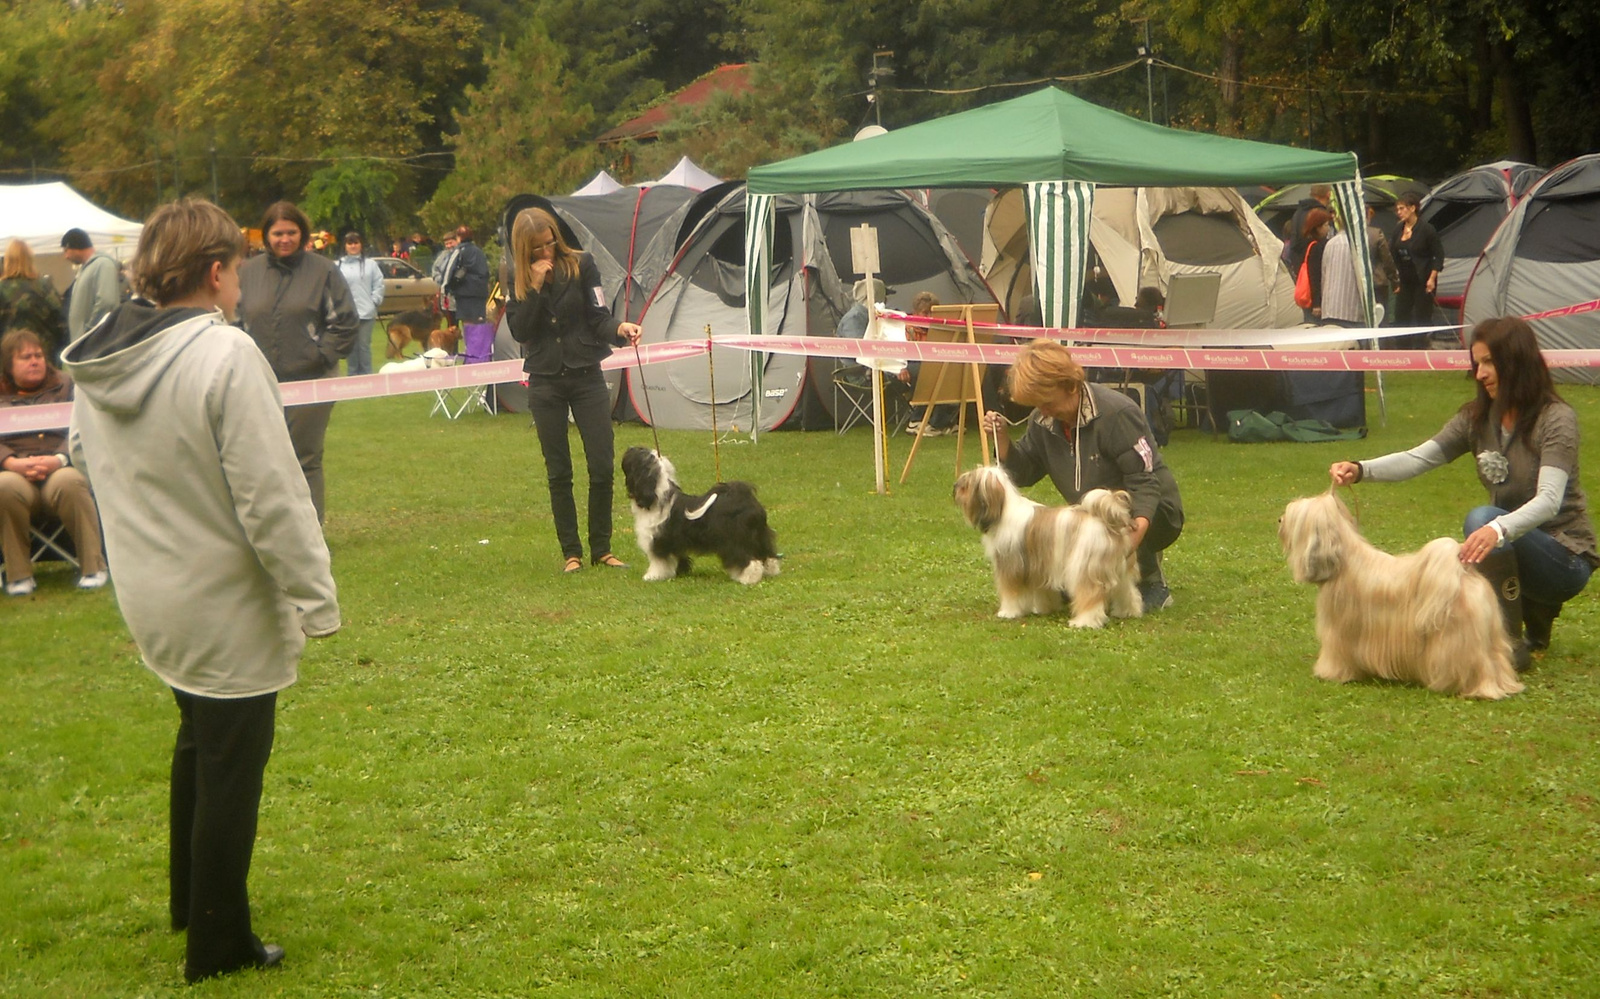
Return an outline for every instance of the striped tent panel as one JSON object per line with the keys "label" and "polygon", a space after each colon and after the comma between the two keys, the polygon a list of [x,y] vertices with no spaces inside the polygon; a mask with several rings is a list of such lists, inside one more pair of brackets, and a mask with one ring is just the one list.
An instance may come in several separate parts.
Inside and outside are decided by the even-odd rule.
{"label": "striped tent panel", "polygon": [[1087,265],[1094,184],[1086,181],[1040,181],[1026,184],[1024,188],[1035,292],[1043,325],[1056,328],[1076,325]]}
{"label": "striped tent panel", "polygon": [[1356,179],[1333,184],[1333,203],[1338,227],[1349,234],[1352,261],[1355,265],[1357,284],[1361,296],[1366,324],[1370,327],[1375,324],[1375,302],[1372,269],[1371,249],[1366,237],[1366,215],[1362,182],[1358,171]]}
{"label": "striped tent panel", "polygon": [[[747,192],[744,246],[746,266],[746,311],[750,336],[765,335],[770,292],[773,225],[775,214],[775,196]],[[764,370],[766,355],[760,352],[750,352],[752,399],[751,438],[755,441],[761,425],[760,409],[764,391]]]}

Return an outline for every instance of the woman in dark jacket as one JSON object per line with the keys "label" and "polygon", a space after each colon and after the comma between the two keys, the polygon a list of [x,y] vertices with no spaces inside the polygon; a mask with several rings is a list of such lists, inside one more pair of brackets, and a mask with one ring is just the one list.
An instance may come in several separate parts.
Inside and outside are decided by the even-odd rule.
{"label": "woman in dark jacket", "polygon": [[506,308],[509,331],[524,347],[529,385],[529,403],[546,465],[551,507],[567,573],[581,570],[583,551],[578,528],[568,430],[569,412],[583,442],[589,477],[588,525],[591,562],[614,568],[627,568],[611,551],[614,452],[609,393],[600,366],[614,345],[637,344],[642,329],[636,324],[618,321],[607,308],[597,266],[589,256],[568,248],[552,215],[533,207],[515,217],[511,239],[514,263],[513,294]]}
{"label": "woman in dark jacket", "polygon": [[[334,262],[307,250],[311,232],[309,218],[293,203],[279,201],[268,208],[261,227],[268,252],[245,260],[240,269],[241,296],[237,311],[240,325],[259,346],[280,382],[324,378],[336,375],[339,360],[351,354],[360,323],[348,285]],[[321,522],[325,514],[323,460],[324,441],[334,403],[317,403],[286,408],[286,423]]]}
{"label": "woman in dark jacket", "polygon": [[[1399,278],[1399,285],[1394,298],[1394,314],[1390,326],[1423,326],[1432,324],[1433,298],[1443,261],[1442,244],[1434,227],[1419,218],[1420,197],[1412,191],[1399,196],[1395,210],[1400,223],[1389,240]],[[1427,349],[1427,334],[1420,334],[1388,339],[1398,349]]]}

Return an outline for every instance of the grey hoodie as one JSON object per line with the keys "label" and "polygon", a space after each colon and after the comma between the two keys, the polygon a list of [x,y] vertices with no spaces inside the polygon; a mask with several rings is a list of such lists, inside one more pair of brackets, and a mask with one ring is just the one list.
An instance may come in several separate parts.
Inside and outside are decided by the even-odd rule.
{"label": "grey hoodie", "polygon": [[284,423],[276,382],[261,352],[244,332],[227,324],[220,311],[161,309],[134,301],[119,308],[66,351],[63,359],[77,386],[69,438],[73,460],[89,475],[98,500],[120,609],[148,667],[170,685],[187,693],[216,698],[246,697],[277,691],[294,683],[305,635],[332,634],[341,624],[327,549]]}

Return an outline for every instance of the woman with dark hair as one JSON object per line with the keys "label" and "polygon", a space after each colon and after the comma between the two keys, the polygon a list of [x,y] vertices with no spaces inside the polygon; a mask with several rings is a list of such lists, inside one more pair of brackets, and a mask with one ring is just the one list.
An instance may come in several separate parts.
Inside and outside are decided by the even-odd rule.
{"label": "woman with dark hair", "polygon": [[554,218],[542,209],[530,208],[518,213],[512,228],[513,294],[507,305],[507,323],[514,338],[524,345],[529,386],[529,403],[545,461],[552,512],[567,574],[581,570],[583,553],[573,492],[573,472],[568,430],[569,412],[583,443],[589,478],[588,529],[591,563],[616,568],[627,568],[611,551],[614,449],[609,392],[599,365],[617,345],[638,344],[641,326],[617,320],[607,308],[598,268],[590,256],[568,247]]}
{"label": "woman with dark hair", "polygon": [[[241,327],[255,340],[280,382],[325,378],[337,374],[338,361],[351,353],[360,324],[351,291],[335,263],[306,249],[311,237],[311,222],[295,204],[279,201],[268,208],[260,225],[268,251],[245,261],[240,269],[241,296],[237,310]],[[284,415],[320,521],[325,515],[323,464],[324,441],[333,406],[332,402],[288,407]]]}
{"label": "woman with dark hair", "polygon": [[1322,260],[1328,240],[1332,233],[1332,213],[1322,208],[1314,208],[1306,214],[1302,235],[1307,244],[1303,263],[1307,269],[1311,292],[1311,305],[1304,310],[1304,319],[1308,322],[1321,318],[1322,294]]}
{"label": "woman with dark hair", "polygon": [[58,363],[60,352],[66,344],[66,329],[62,309],[62,301],[50,279],[39,274],[31,248],[20,239],[13,239],[6,249],[0,268],[0,330],[27,329],[37,334],[44,346],[48,360],[53,364]]}
{"label": "woman with dark hair", "polygon": [[[1399,285],[1394,297],[1394,314],[1390,326],[1424,326],[1432,324],[1433,298],[1443,261],[1442,243],[1433,227],[1419,217],[1421,198],[1414,191],[1399,195],[1395,208],[1400,223],[1389,240],[1399,278]],[[1396,349],[1426,349],[1428,341],[1426,333],[1388,339]]]}
{"label": "woman with dark hair", "polygon": [[[34,515],[46,510],[63,523],[78,552],[81,573],[78,587],[93,590],[107,583],[98,512],[85,476],[73,466],[67,452],[66,435],[58,429],[22,433],[0,438],[0,548],[3,552],[7,595],[26,596],[36,589],[30,556],[30,524]],[[47,345],[37,333],[28,329],[13,329],[0,338],[0,407],[60,404],[73,399],[72,381],[55,368],[47,356]]]}
{"label": "woman with dark hair", "polygon": [[1582,591],[1600,559],[1579,474],[1579,431],[1576,413],[1556,392],[1532,328],[1520,318],[1494,318],[1478,324],[1471,337],[1471,361],[1477,392],[1432,439],[1410,450],[1360,462],[1340,461],[1329,468],[1335,486],[1367,480],[1390,483],[1414,477],[1469,453],[1476,455],[1478,477],[1488,491],[1490,503],[1468,511],[1463,528],[1462,562],[1475,566],[1496,586],[1520,668],[1527,666],[1530,652],[1547,648],[1561,606]]}

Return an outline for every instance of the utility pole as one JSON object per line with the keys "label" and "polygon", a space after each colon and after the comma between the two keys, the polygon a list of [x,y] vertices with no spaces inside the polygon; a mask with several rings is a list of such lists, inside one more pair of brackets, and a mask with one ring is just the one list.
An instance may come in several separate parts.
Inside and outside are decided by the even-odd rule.
{"label": "utility pole", "polygon": [[1146,69],[1147,95],[1147,121],[1153,123],[1153,53],[1150,35],[1149,19],[1145,18],[1143,22],[1144,39],[1142,44],[1137,49],[1137,55],[1143,59]]}
{"label": "utility pole", "polygon": [[890,50],[878,50],[873,52],[873,64],[868,76],[868,90],[867,100],[873,111],[875,124],[881,127],[881,104],[878,91],[880,83],[894,76],[895,72],[893,66],[894,52]]}

